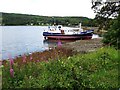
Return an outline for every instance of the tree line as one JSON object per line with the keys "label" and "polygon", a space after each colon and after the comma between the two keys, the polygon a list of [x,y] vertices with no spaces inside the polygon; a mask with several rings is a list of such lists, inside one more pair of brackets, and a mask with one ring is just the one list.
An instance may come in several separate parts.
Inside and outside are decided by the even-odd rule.
{"label": "tree line", "polygon": [[2,25],[6,26],[9,25],[7,26],[12,25],[41,25],[39,26],[46,25],[51,25],[55,24],[56,25],[71,26],[75,26],[79,24],[80,23],[82,23],[83,26],[96,26],[95,21],[95,20],[90,18],[84,17],[76,17],[78,16],[74,17],[68,16],[64,17],[56,16],[46,16],[32,15],[24,14],[8,13],[2,13]]}

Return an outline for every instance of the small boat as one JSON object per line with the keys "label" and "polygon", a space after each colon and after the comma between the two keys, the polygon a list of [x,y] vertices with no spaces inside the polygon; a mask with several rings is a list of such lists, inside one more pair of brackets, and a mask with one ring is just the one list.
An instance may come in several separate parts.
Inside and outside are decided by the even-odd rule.
{"label": "small boat", "polygon": [[80,27],[78,28],[66,28],[61,26],[63,25],[53,26],[48,26],[48,30],[43,32],[43,35],[45,39],[49,39],[62,40],[71,40],[86,39],[91,39],[93,34],[93,31],[95,30],[85,30],[83,31],[82,27],[81,29],[81,24],[80,22]]}

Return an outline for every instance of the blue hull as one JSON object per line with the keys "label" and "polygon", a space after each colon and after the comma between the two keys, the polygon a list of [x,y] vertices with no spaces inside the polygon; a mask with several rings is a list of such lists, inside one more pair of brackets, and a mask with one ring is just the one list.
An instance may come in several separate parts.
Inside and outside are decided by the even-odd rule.
{"label": "blue hull", "polygon": [[83,32],[80,34],[73,34],[69,35],[68,33],[68,35],[59,33],[55,33],[43,32],[43,36],[48,39],[66,39],[64,40],[71,39],[91,39],[93,34],[90,32]]}

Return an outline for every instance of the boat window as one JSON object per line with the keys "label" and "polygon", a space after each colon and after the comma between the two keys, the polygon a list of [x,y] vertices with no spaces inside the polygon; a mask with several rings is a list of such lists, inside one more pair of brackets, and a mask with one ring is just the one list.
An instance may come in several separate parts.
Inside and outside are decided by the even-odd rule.
{"label": "boat window", "polygon": [[58,28],[61,28],[61,26],[58,26]]}

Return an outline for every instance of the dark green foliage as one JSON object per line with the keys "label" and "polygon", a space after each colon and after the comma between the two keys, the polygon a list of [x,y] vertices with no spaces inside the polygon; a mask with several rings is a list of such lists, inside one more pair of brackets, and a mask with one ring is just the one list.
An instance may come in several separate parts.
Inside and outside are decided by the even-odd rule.
{"label": "dark green foliage", "polygon": [[[103,29],[107,31],[108,32],[104,34],[103,42],[106,44],[113,45],[119,49],[120,49],[120,1],[110,2],[102,2],[103,0],[98,1],[100,2],[96,2],[96,0],[92,0],[92,5],[93,5],[92,7],[96,14],[96,18],[99,28],[99,29]],[[113,19],[109,19],[112,17],[113,17]]]}
{"label": "dark green foliage", "polygon": [[86,17],[55,17],[57,16],[53,17],[44,16],[32,15],[21,14],[9,13],[2,13],[2,20],[3,18],[2,24],[5,25],[51,25],[56,24],[56,25],[60,24],[58,25],[71,26],[75,26],[79,24],[81,21],[82,23],[82,25],[85,26],[93,26],[95,25],[94,20]]}
{"label": "dark green foliage", "polygon": [[115,1],[113,2],[108,0],[108,2],[107,2],[103,0],[99,0],[97,3],[97,0],[92,0],[92,8],[96,14],[96,17],[95,18],[97,19],[97,23],[100,29],[104,28],[102,29],[108,29],[109,28],[108,25],[109,27],[109,22],[111,19],[109,18],[113,17],[114,17],[114,18],[118,16],[120,8],[120,1]]}
{"label": "dark green foliage", "polygon": [[103,42],[106,44],[110,44],[115,46],[116,48],[120,49],[120,12],[119,15],[116,20],[113,20],[115,21],[111,24],[108,25],[111,25],[109,29],[108,30],[108,31],[104,36]]}

